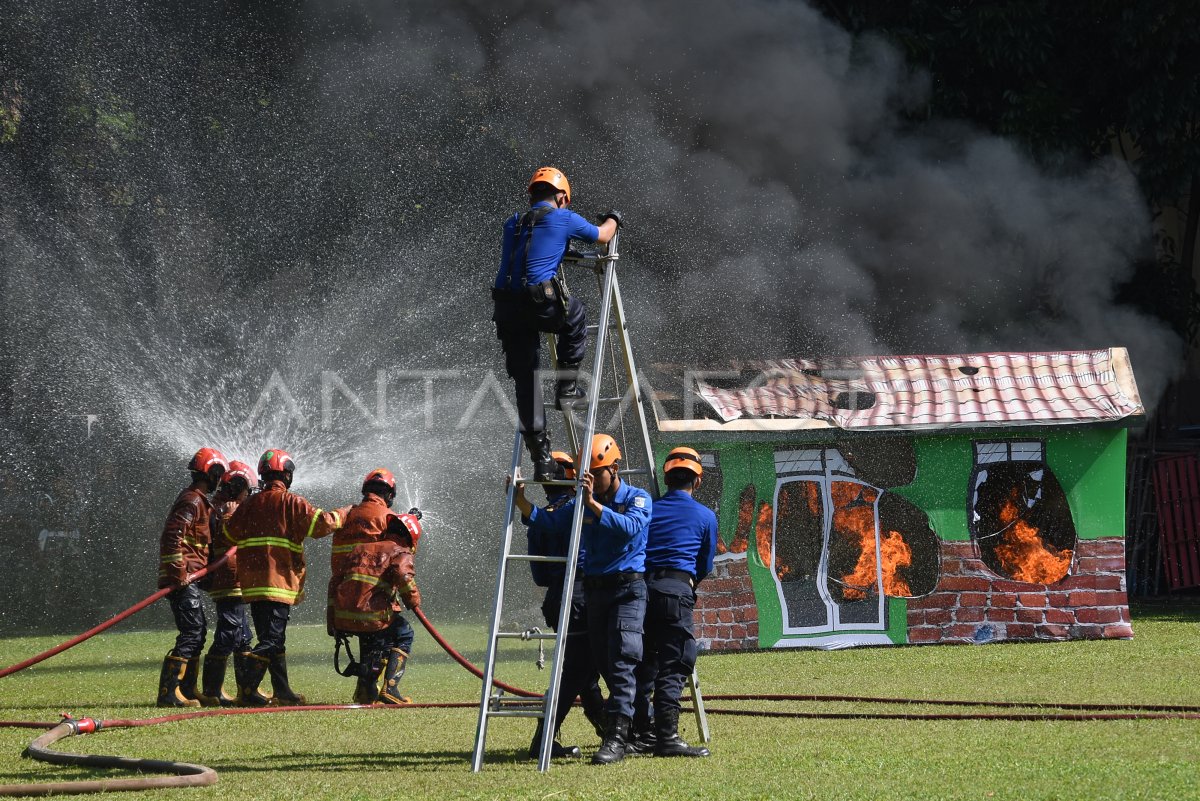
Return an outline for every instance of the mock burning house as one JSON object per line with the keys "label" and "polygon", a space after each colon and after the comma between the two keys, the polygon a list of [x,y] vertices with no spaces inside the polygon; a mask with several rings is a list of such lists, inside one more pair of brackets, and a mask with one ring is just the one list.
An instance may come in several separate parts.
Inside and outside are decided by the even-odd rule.
{"label": "mock burning house", "polygon": [[708,649],[811,647],[1132,637],[1123,570],[1126,428],[1145,416],[1125,348],[1095,351],[880,357],[826,361],[790,360],[745,364],[728,372],[669,371],[653,376],[659,449],[687,443],[701,452],[707,470],[697,498],[714,508],[721,523],[716,571],[701,585],[696,612],[697,636]]}

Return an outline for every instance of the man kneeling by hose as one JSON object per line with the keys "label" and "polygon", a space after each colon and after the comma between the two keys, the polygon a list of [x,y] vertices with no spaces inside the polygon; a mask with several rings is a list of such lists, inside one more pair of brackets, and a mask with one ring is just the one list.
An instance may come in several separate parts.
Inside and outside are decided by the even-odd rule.
{"label": "man kneeling by hose", "polygon": [[[341,675],[356,676],[358,681],[353,698],[354,703],[408,704],[412,699],[398,692],[398,684],[404,674],[414,632],[402,615],[399,600],[408,609],[416,609],[422,603],[415,579],[413,558],[421,535],[420,511],[415,508],[404,514],[388,514],[386,527],[380,539],[355,544],[341,561],[341,570],[330,581],[329,633],[336,638],[335,667]],[[338,665],[337,655],[344,646],[349,654],[349,638],[352,634],[359,637],[361,662],[352,661],[344,672]],[[381,672],[383,676],[382,690],[379,685]]]}

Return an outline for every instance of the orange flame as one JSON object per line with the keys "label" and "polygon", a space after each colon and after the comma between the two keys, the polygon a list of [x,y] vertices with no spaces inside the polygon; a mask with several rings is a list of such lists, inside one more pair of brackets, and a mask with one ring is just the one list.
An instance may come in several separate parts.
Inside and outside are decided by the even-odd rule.
{"label": "orange flame", "polygon": [[[860,550],[854,570],[840,577],[845,584],[842,589],[844,600],[863,600],[868,592],[864,589],[876,586],[877,566],[875,539],[875,502],[879,494],[872,488],[850,482],[835,482],[831,487],[834,502],[833,531],[841,534]],[[883,567],[882,572],[884,593],[889,596],[911,596],[910,584],[896,572],[912,565],[912,551],[899,532],[890,529],[880,542],[879,553]]]}
{"label": "orange flame", "polygon": [[755,529],[756,543],[760,560],[767,566],[771,565],[772,515],[772,509],[769,503],[760,503]]}
{"label": "orange flame", "polygon": [[1003,571],[1017,581],[1048,584],[1059,580],[1067,574],[1073,553],[1071,549],[1059,550],[1045,544],[1038,528],[1020,518],[1017,504],[1018,490],[1014,488],[999,511],[1000,523],[1005,527],[994,550]]}

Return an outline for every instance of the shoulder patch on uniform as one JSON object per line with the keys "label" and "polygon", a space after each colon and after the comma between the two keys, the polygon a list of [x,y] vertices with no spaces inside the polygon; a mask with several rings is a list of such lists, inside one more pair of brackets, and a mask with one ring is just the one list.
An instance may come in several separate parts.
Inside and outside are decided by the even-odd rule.
{"label": "shoulder patch on uniform", "polygon": [[633,498],[632,505],[635,507],[640,508],[644,508],[646,504],[646,500],[645,496],[638,495]]}

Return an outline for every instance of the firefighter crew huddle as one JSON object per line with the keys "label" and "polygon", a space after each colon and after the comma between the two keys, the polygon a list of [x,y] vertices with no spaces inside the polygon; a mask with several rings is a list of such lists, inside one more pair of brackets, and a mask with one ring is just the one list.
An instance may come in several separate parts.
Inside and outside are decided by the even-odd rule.
{"label": "firefighter crew huddle", "polygon": [[586,352],[586,311],[580,300],[568,293],[559,268],[572,238],[601,243],[611,241],[622,221],[622,215],[614,209],[601,214],[599,227],[567,208],[572,200],[570,185],[564,174],[552,166],[537,169],[528,183],[530,210],[510,216],[504,224],[500,264],[492,290],[497,337],[501,343],[508,375],[514,380],[519,425],[534,468],[535,481],[549,480],[554,469],[550,437],[546,430],[543,397],[538,372],[541,332],[556,334],[559,379],[556,386],[556,403],[560,407],[584,396],[576,381],[578,367]]}
{"label": "firefighter crew huddle", "polygon": [[[369,668],[360,678],[354,703],[409,703],[397,690],[411,647],[414,631],[400,613],[399,598],[410,609],[420,605],[412,559],[421,533],[417,508],[398,516],[388,509],[395,498],[395,478],[382,467],[370,472],[364,481],[362,503],[326,512],[290,490],[296,466],[288,452],[268,449],[259,460],[257,478],[248,464],[228,460],[215,448],[201,448],[188,463],[192,481],[172,505],[160,541],[159,588],[174,587],[168,598],[178,631],[176,643],[163,662],[157,704],[168,707],[302,705],[306,699],[290,688],[285,657],[286,629],[292,606],[304,598],[304,540],[336,534],[330,588],[330,633],[358,633]],[[207,628],[200,588],[207,589],[218,610],[213,643],[205,659],[201,688],[197,690],[198,666]],[[234,657],[237,697],[224,693],[223,682],[230,653]],[[196,584],[187,577],[223,556],[235,545],[229,559]],[[267,696],[258,687],[269,672],[273,693]],[[383,693],[374,687],[385,668]],[[258,642],[251,648],[250,619]]]}
{"label": "firefighter crew huddle", "polygon": [[[582,573],[584,611],[571,617],[585,620],[591,656],[608,688],[605,731],[601,745],[592,758],[593,764],[611,764],[632,753],[652,753],[659,756],[709,756],[708,749],[691,747],[679,737],[678,728],[681,691],[696,662],[696,648],[692,620],[696,584],[710,572],[718,531],[715,514],[692,498],[703,471],[699,455],[689,447],[673,449],[663,465],[669,492],[655,504],[646,491],[623,483],[619,476],[621,453],[617,443],[608,434],[596,434],[591,442],[589,470],[582,476],[584,512],[580,562],[576,569]],[[552,502],[545,508],[534,507],[519,485],[513,494],[537,553],[565,553],[576,498]],[[568,706],[584,688],[589,669],[573,659],[569,628],[561,687]],[[578,748],[558,746],[551,753],[558,756],[579,756]],[[539,729],[529,750],[535,756],[543,732]],[[556,730],[565,715],[560,703],[555,722]],[[632,731],[636,715],[644,730]],[[648,716],[652,703],[654,712],[652,729]]]}

